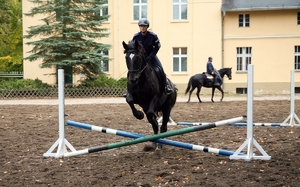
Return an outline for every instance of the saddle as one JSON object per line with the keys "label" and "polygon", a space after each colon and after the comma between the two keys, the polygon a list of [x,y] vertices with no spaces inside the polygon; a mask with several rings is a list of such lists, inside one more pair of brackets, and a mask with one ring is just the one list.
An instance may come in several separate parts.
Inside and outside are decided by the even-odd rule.
{"label": "saddle", "polygon": [[[214,77],[206,72],[201,73],[205,75],[207,80],[211,83],[213,82]],[[218,75],[216,75],[216,81],[215,79],[216,83],[223,84],[223,82],[222,78]]]}
{"label": "saddle", "polygon": [[212,80],[214,77],[206,72],[201,73],[204,74],[207,78],[208,79]]}
{"label": "saddle", "polygon": [[[162,74],[164,73],[160,67],[158,66],[152,66],[154,65],[150,66],[153,68],[160,82],[162,81],[162,77],[164,77]],[[166,82],[170,87],[174,88],[174,87],[167,78]],[[164,85],[161,85],[161,89],[164,90]]]}
{"label": "saddle", "polygon": [[[165,88],[163,84],[160,85],[160,90],[162,90],[161,95],[161,96],[158,102],[159,102],[159,106],[160,106],[164,103],[168,96],[165,92],[164,90]],[[156,74],[160,82],[161,82],[163,77],[165,76],[161,75],[164,73],[160,67],[158,66],[153,66],[152,64],[151,68],[152,67]],[[167,77],[166,79],[166,84],[168,84],[171,88],[175,89],[174,84],[173,85]]]}

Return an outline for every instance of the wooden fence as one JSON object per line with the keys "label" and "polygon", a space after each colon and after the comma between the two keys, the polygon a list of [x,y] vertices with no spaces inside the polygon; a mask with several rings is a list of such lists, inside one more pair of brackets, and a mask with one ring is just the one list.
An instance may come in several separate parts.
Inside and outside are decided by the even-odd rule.
{"label": "wooden fence", "polygon": [[0,72],[0,77],[7,78],[23,78],[23,72]]}

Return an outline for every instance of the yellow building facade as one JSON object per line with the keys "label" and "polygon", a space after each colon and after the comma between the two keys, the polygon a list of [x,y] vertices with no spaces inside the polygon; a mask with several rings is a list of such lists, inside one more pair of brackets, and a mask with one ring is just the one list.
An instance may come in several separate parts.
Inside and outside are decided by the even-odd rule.
{"label": "yellow building facade", "polygon": [[[251,48],[251,62],[254,66],[254,87],[256,93],[275,94],[283,94],[290,91],[290,73],[295,67],[295,59],[298,55],[294,48],[300,45],[300,25],[297,25],[297,14],[300,10],[266,10],[262,11],[248,11],[228,12],[224,13],[224,60],[226,64],[231,63],[234,69],[233,81],[226,84],[226,89],[231,90],[238,88],[244,88],[248,85],[245,82],[247,76],[247,71],[237,71],[237,48]],[[250,15],[250,27],[238,27],[238,16],[248,14]],[[298,83],[300,79],[298,70],[296,68],[295,77],[296,87],[300,85]]]}
{"label": "yellow building facade", "polygon": [[[290,71],[294,69],[298,53],[296,49],[300,44],[300,26],[297,21],[300,10],[294,7],[290,9],[258,10],[226,8],[226,1],[214,0],[108,0],[107,5],[108,14],[112,17],[101,26],[109,29],[110,37],[102,38],[100,42],[112,45],[109,56],[112,60],[108,64],[107,76],[117,79],[126,77],[127,71],[123,51],[122,41],[128,42],[139,29],[138,24],[138,13],[146,10],[146,16],[150,22],[150,30],[157,34],[161,42],[161,47],[158,54],[167,75],[176,85],[180,93],[184,93],[189,79],[192,75],[206,71],[206,64],[208,56],[212,56],[215,68],[232,67],[232,80],[224,79],[224,92],[241,93],[247,86],[247,72],[245,68],[248,62],[254,64],[254,93],[275,94],[289,93],[290,87]],[[32,62],[24,61],[24,78],[34,79],[38,78],[47,83],[56,84],[56,77],[48,75],[55,72],[55,69],[41,69],[38,61]],[[24,36],[30,26],[39,24],[41,17],[35,18],[23,16],[23,28]],[[27,0],[23,0],[23,13],[28,12],[34,5]],[[28,40],[24,38],[24,57],[29,56],[28,51],[33,47],[25,44]],[[300,79],[297,69],[295,75],[296,87]],[[80,75],[74,75],[73,80],[74,85],[80,79]],[[211,89],[203,88],[202,93],[210,93]]]}

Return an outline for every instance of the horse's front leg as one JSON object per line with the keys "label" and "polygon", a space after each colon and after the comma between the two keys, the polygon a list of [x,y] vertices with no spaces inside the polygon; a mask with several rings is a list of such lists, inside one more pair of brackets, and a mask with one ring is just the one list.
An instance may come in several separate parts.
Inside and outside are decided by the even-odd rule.
{"label": "horse's front leg", "polygon": [[[144,111],[146,114],[148,121],[152,126],[154,134],[158,134],[159,126],[158,122],[156,118],[157,118],[155,111],[155,102],[156,104],[158,99],[154,98],[150,103],[149,106],[146,111]],[[155,148],[157,148],[157,143],[153,142],[154,149]]]}
{"label": "horse's front leg", "polygon": [[[162,114],[163,118],[162,123],[160,129],[160,133],[164,133],[167,132],[168,128],[168,126],[167,126],[170,119],[171,107],[172,106],[165,106],[165,109],[163,109],[163,116]],[[162,147],[162,144],[158,144],[157,147],[158,149],[162,149],[163,145]]]}
{"label": "horse's front leg", "polygon": [[212,87],[212,92],[211,101],[214,102],[213,97],[214,97],[215,87]]}
{"label": "horse's front leg", "polygon": [[197,90],[196,94],[199,102],[202,103],[201,98],[200,100],[200,95],[201,87],[198,87]]}
{"label": "horse's front leg", "polygon": [[129,93],[128,92],[126,99],[126,101],[129,105],[131,109],[133,114],[136,118],[140,120],[144,118],[144,113],[142,111],[138,111],[135,107],[134,105],[134,101],[132,95]]}
{"label": "horse's front leg", "polygon": [[221,93],[222,95],[220,101],[222,102],[224,96],[224,92],[222,88],[221,87],[217,87],[217,88]]}

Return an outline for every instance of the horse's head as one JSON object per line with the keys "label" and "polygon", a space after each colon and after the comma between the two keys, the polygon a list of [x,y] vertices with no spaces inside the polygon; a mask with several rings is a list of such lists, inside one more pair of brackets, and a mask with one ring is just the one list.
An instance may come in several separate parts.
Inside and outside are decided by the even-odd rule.
{"label": "horse's head", "polygon": [[220,75],[222,78],[226,75],[230,81],[232,78],[232,68],[223,68],[219,70]]}
{"label": "horse's head", "polygon": [[232,68],[226,68],[226,69],[225,73],[229,80],[233,79],[232,78]]}
{"label": "horse's head", "polygon": [[128,75],[127,77],[130,82],[130,83],[135,84],[137,83],[139,78],[146,67],[147,65],[143,46],[137,41],[129,41],[129,43],[127,44],[123,41],[122,43],[124,48],[125,58],[128,71]]}

